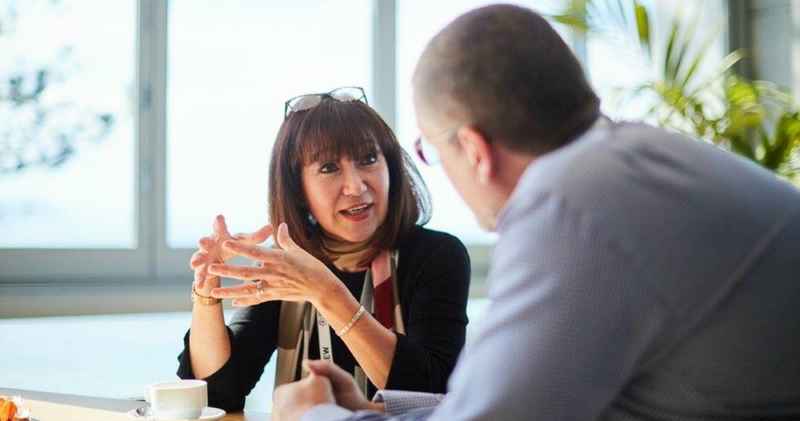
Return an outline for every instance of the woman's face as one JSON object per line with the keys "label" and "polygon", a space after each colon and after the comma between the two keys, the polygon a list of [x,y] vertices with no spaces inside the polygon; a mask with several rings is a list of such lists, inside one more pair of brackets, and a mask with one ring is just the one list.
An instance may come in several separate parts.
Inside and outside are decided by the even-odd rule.
{"label": "woman's face", "polygon": [[340,157],[337,161],[315,162],[305,165],[302,171],[302,183],[311,213],[328,236],[353,243],[359,243],[369,240],[386,218],[388,207],[388,197],[390,181],[388,168],[383,154],[377,149],[358,158]]}

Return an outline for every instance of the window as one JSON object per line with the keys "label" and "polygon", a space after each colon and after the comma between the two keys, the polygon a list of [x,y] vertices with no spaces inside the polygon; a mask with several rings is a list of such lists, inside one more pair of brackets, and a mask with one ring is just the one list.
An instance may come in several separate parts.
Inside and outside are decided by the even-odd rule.
{"label": "window", "polygon": [[[111,3],[99,0],[81,1],[58,1],[13,2],[17,9],[4,9],[0,18],[11,27],[0,34],[0,68],[3,76],[19,77],[23,96],[35,92],[39,74],[44,88],[38,100],[22,101],[20,105],[10,100],[0,101],[0,114],[4,116],[4,128],[0,129],[0,155],[5,161],[0,167],[0,248],[103,248],[136,249],[134,124],[135,60],[135,1]],[[11,84],[1,87],[0,98],[8,97],[13,89]],[[63,160],[63,164],[54,166],[37,164],[43,158],[53,163]],[[108,115],[109,128],[105,127],[101,114]]]}
{"label": "window", "polygon": [[55,1],[36,0],[6,2],[0,9],[3,30],[0,34],[0,99],[0,113],[4,118],[0,135],[0,281],[66,282],[70,280],[142,278],[146,271],[146,253],[139,234],[137,179],[136,46],[137,42],[136,1],[107,2],[99,0],[73,0]]}
{"label": "window", "polygon": [[284,116],[284,102],[291,97],[304,93],[325,92],[338,86],[362,86],[371,100],[371,5],[369,0],[339,2],[312,0],[285,2],[239,1],[222,8],[216,1],[177,0],[170,3],[169,12],[167,106],[167,241],[170,248],[194,248],[198,238],[209,233],[215,214],[225,214],[233,231],[253,231],[267,222],[267,182],[271,147]]}

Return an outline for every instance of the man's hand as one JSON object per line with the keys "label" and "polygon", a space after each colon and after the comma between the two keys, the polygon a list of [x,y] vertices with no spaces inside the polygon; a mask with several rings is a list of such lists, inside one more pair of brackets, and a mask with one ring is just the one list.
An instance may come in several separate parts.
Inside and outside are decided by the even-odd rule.
{"label": "man's hand", "polygon": [[313,375],[326,377],[331,383],[336,402],[340,406],[352,411],[365,410],[371,410],[380,412],[384,412],[384,404],[374,403],[366,399],[358,388],[351,374],[345,371],[333,363],[328,361],[320,360],[306,360],[305,363],[307,368]]}
{"label": "man's hand", "polygon": [[314,374],[311,374],[305,378],[296,382],[283,385],[275,389],[273,400],[273,410],[272,419],[276,421],[290,421],[298,420],[311,408],[316,405],[335,402],[332,386],[328,378]]}

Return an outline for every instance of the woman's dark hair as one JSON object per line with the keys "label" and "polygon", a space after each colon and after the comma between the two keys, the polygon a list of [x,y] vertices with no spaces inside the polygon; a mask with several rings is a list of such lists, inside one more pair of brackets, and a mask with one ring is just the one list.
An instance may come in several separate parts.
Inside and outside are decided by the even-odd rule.
{"label": "woman's dark hair", "polygon": [[301,247],[327,264],[333,260],[324,252],[321,228],[310,221],[308,204],[302,184],[302,170],[305,165],[320,161],[338,160],[342,156],[356,160],[372,152],[381,152],[387,163],[390,180],[386,219],[379,227],[368,244],[374,252],[365,258],[363,263],[370,261],[382,250],[394,249],[417,225],[425,225],[430,220],[431,206],[429,193],[409,155],[402,149],[391,129],[375,111],[365,103],[357,101],[343,102],[327,98],[315,107],[310,109],[291,113],[282,124],[273,147],[269,172],[269,214],[271,223],[276,227],[285,221],[294,241]]}

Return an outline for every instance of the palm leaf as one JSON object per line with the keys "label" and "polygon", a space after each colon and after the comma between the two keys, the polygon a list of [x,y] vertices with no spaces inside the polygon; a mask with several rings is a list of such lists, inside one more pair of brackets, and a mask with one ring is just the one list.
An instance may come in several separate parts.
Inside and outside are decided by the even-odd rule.
{"label": "palm leaf", "polygon": [[584,33],[593,29],[590,24],[590,20],[588,12],[590,0],[570,0],[566,9],[563,13],[558,14],[546,15],[551,19],[557,22]]}
{"label": "palm leaf", "polygon": [[678,19],[679,18],[674,18],[674,25],[677,30],[683,32],[686,36],[677,38],[677,49],[673,50],[674,55],[672,58],[672,66],[669,73],[664,76],[671,82],[677,83],[679,79],[679,75],[683,64],[690,50],[694,36],[697,23],[695,21],[687,27],[685,33],[682,29],[682,25]]}
{"label": "palm leaf", "polygon": [[673,21],[671,27],[665,51],[663,67],[663,76],[669,75],[673,66],[672,63],[672,57],[678,35],[679,26],[677,21]]}
{"label": "palm leaf", "polygon": [[778,171],[791,162],[792,155],[797,147],[800,137],[800,120],[797,113],[784,113],[778,120],[775,129],[775,141],[766,152],[761,164],[774,171]]}
{"label": "palm leaf", "polygon": [[639,42],[648,55],[651,56],[651,38],[650,21],[647,9],[637,0],[633,0],[637,33]]}
{"label": "palm leaf", "polygon": [[710,77],[696,86],[690,91],[690,95],[696,95],[701,92],[706,90],[730,73],[730,71],[734,65],[744,58],[744,54],[742,50],[735,50],[727,55],[723,58],[719,67]]}
{"label": "palm leaf", "polygon": [[692,61],[685,74],[679,77],[680,82],[680,86],[684,89],[688,86],[700,65],[706,59],[706,55],[711,46],[713,45],[719,33],[715,31],[714,33],[710,34],[700,48],[694,52],[694,58]]}

